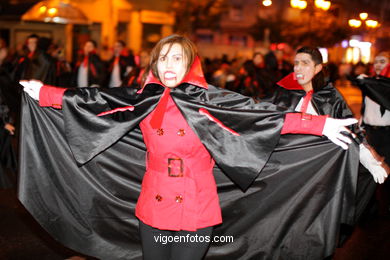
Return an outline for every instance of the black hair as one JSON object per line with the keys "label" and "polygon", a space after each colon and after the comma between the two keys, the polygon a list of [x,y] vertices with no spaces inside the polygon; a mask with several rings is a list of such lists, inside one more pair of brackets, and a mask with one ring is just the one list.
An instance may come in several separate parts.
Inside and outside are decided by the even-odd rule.
{"label": "black hair", "polygon": [[121,47],[126,47],[126,43],[122,40],[117,40],[116,42],[121,44],[123,46]]}
{"label": "black hair", "polygon": [[91,39],[90,39],[86,42],[91,42],[94,46],[94,48],[97,48],[98,46],[96,41]]}
{"label": "black hair", "polygon": [[27,39],[34,38],[39,39],[39,36],[36,34],[30,34],[27,38]]}

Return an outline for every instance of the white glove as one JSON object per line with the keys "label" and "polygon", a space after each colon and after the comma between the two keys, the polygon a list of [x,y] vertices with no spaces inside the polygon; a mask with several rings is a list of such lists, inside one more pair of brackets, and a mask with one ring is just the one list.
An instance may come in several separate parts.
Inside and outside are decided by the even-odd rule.
{"label": "white glove", "polygon": [[376,160],[369,149],[364,145],[360,143],[360,153],[359,158],[362,165],[370,172],[373,177],[375,182],[380,184],[384,182],[387,177],[387,175],[386,170],[382,167],[382,163],[381,162]]}
{"label": "white glove", "polygon": [[43,85],[44,84],[40,81],[36,80],[32,80],[26,81],[28,80],[23,80],[18,82],[24,87],[23,89],[29,96],[38,101],[39,100],[39,96],[40,90]]}
{"label": "white glove", "polygon": [[345,150],[349,149],[347,144],[351,144],[352,140],[348,137],[342,134],[341,132],[346,132],[350,133],[351,131],[344,126],[346,126],[354,124],[358,122],[358,120],[353,118],[345,119],[341,119],[327,118],[324,127],[322,134],[328,137],[329,141],[330,140],[337,145],[341,146]]}
{"label": "white glove", "polygon": [[357,76],[357,79],[363,79],[367,77],[369,77],[365,74],[359,74],[361,75]]}

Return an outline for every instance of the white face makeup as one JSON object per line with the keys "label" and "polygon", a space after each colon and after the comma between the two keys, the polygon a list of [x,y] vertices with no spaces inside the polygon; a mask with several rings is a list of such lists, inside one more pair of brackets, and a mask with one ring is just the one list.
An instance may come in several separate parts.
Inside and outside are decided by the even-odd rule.
{"label": "white face makeup", "polygon": [[184,77],[186,73],[187,65],[187,61],[185,56],[181,45],[174,43],[171,47],[169,51],[169,44],[164,45],[161,51],[157,64],[157,68],[159,77],[161,81],[166,87],[173,88],[177,86],[181,82]]}
{"label": "white face makeup", "polygon": [[299,53],[295,55],[294,64],[294,70],[296,78],[299,84],[307,91],[312,90],[312,80],[315,75],[322,69],[322,65],[316,65],[309,54],[305,53]]}
{"label": "white face makeup", "polygon": [[376,74],[379,75],[382,71],[389,63],[390,62],[388,58],[384,56],[379,56],[375,57],[373,66]]}

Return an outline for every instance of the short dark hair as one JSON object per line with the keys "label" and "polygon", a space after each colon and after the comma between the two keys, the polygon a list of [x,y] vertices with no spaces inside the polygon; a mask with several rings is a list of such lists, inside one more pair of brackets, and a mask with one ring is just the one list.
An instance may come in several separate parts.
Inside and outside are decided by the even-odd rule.
{"label": "short dark hair", "polygon": [[122,47],[126,47],[126,43],[122,40],[117,40],[116,42],[122,45]]}
{"label": "short dark hair", "polygon": [[36,34],[30,34],[27,38],[27,39],[34,38],[39,39],[39,36]]}
{"label": "short dark hair", "polygon": [[96,49],[98,47],[97,42],[94,40],[90,39],[86,41],[86,43],[89,42],[91,42],[94,46]]}

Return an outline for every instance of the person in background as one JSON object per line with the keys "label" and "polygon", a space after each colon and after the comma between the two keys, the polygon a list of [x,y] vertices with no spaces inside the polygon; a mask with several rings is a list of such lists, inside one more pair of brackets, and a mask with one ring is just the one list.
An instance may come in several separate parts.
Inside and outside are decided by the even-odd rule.
{"label": "person in background", "polygon": [[56,65],[56,85],[58,86],[65,87],[69,87],[72,79],[72,68],[70,63],[66,60],[65,55],[65,51],[63,47],[56,44],[52,44],[49,49],[48,53],[55,59]]}
{"label": "person in background", "polygon": [[[361,123],[365,130],[368,142],[375,150],[386,164],[390,166],[390,52],[381,52],[375,56],[373,66],[373,71],[370,77],[362,73],[354,83],[362,89],[363,99]],[[390,182],[387,180],[383,185],[379,185],[377,189],[376,197],[379,207],[379,214],[385,216],[390,216]]]}
{"label": "person in background", "polygon": [[11,73],[12,71],[12,57],[9,52],[9,50],[6,43],[4,39],[0,38],[0,68],[4,70],[8,73]]}
{"label": "person in background", "polygon": [[135,76],[131,74],[132,70],[135,69],[135,62],[134,57],[130,51],[126,47],[124,42],[120,40],[115,42],[113,49],[113,56],[108,62],[108,87],[110,88],[124,86],[129,86],[129,82],[133,82],[135,79],[131,79],[131,75],[135,77]]}
{"label": "person in background", "polygon": [[25,54],[17,59],[17,63],[14,69],[13,74],[13,81],[18,82],[21,80],[38,80],[48,84],[54,85],[56,82],[56,71],[55,60],[51,56],[46,53],[48,45],[49,39],[45,38],[40,38],[37,34],[32,34],[27,37],[26,42],[24,48]]}
{"label": "person in background", "polygon": [[239,72],[239,74],[235,82],[235,90],[240,93],[244,95],[250,96],[254,98],[263,98],[267,96],[271,95],[273,87],[274,82],[267,70],[265,68],[263,55],[260,53],[254,53],[252,60],[248,60],[244,62]]}
{"label": "person in background", "polygon": [[80,88],[91,87],[100,87],[104,86],[105,74],[105,67],[103,62],[97,54],[97,43],[93,40],[88,40],[84,45],[83,50],[75,67],[73,73],[72,85]]}
{"label": "person in background", "polygon": [[[0,87],[0,189],[12,187],[14,184],[15,179],[11,180],[10,176],[7,175],[7,168],[16,173],[16,159],[14,150],[12,145],[11,138],[15,133],[15,129],[11,115],[9,107],[6,102],[2,89],[3,89],[3,84]],[[1,82],[3,83],[3,78],[1,78]]]}
{"label": "person in background", "polygon": [[285,59],[284,52],[281,50],[275,50],[275,55],[277,62],[278,65],[277,65],[279,73],[280,79],[286,76],[292,72],[293,70],[293,65]]}
{"label": "person in background", "polygon": [[[354,117],[344,99],[339,92],[335,89],[331,83],[326,82],[326,77],[323,70],[323,62],[321,53],[317,48],[307,47],[306,46],[297,50],[294,61],[294,72],[290,74],[278,82],[279,87],[276,90],[273,96],[268,101],[280,106],[289,108],[310,115],[327,115],[332,117],[341,119]],[[360,144],[360,162],[370,171],[376,183],[383,183],[387,177],[386,170],[382,167],[380,162],[375,159],[367,143],[363,144]]]}

